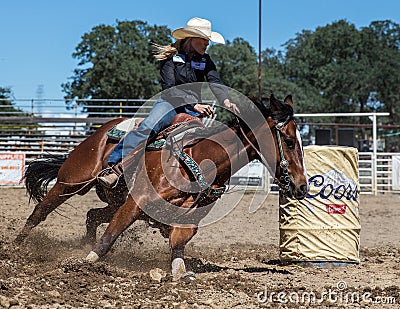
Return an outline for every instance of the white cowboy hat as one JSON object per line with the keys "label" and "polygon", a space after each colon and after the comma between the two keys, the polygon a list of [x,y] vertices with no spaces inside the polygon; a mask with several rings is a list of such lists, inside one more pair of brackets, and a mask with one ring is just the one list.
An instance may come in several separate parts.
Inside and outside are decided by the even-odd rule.
{"label": "white cowboy hat", "polygon": [[196,17],[191,19],[187,23],[186,27],[176,29],[172,32],[172,36],[177,39],[184,39],[190,37],[198,37],[207,39],[217,43],[225,44],[225,41],[222,35],[217,32],[211,31],[211,22],[205,19]]}

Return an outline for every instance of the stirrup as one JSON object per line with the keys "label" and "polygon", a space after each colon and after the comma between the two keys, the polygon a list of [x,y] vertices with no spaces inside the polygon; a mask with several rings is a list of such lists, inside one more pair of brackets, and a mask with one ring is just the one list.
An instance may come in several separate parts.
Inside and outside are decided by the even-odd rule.
{"label": "stirrup", "polygon": [[97,180],[104,186],[112,189],[116,187],[117,186],[122,175],[122,169],[120,165],[121,164],[118,164],[113,166],[102,170],[97,177]]}

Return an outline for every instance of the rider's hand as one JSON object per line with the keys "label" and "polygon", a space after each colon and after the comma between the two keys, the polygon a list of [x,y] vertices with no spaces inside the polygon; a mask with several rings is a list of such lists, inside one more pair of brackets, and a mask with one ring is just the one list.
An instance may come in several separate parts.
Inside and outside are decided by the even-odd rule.
{"label": "rider's hand", "polygon": [[236,104],[231,102],[230,101],[229,99],[225,99],[224,102],[223,101],[225,107],[231,111],[236,114],[240,114],[240,111]]}
{"label": "rider's hand", "polygon": [[197,104],[192,108],[196,111],[202,116],[211,116],[215,113],[211,106],[206,104]]}

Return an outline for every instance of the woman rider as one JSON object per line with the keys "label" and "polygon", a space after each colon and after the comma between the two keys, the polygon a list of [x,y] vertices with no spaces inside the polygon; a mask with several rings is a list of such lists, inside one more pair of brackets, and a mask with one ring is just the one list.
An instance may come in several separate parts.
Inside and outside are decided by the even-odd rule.
{"label": "woman rider", "polygon": [[[110,155],[108,163],[111,168],[118,163],[140,143],[157,134],[172,123],[174,116],[183,112],[195,116],[208,116],[214,113],[211,106],[201,103],[201,84],[196,82],[208,82],[219,103],[224,105],[228,109],[235,113],[239,113],[237,106],[229,100],[227,90],[221,81],[214,63],[206,52],[210,41],[225,44],[224,38],[220,34],[211,30],[211,22],[205,19],[195,17],[188,21],[186,27],[175,29],[171,35],[178,40],[174,43],[166,46],[155,45],[159,52],[154,56],[161,61],[160,70],[162,89],[161,99],[155,102],[150,113],[140,124],[137,129],[130,131],[116,147]],[[112,187],[118,179],[115,169],[109,168],[109,173],[98,177],[99,182],[108,187]],[[189,85],[183,87],[179,85]]]}

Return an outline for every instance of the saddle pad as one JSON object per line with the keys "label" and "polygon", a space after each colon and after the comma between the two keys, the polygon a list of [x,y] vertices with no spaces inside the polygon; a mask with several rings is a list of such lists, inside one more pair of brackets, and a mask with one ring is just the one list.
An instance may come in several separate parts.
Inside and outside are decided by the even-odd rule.
{"label": "saddle pad", "polygon": [[145,118],[132,118],[125,120],[118,124],[116,126],[117,129],[123,131],[128,132],[132,130],[137,128],[139,125],[144,119]]}
{"label": "saddle pad", "polygon": [[118,124],[112,127],[107,133],[107,135],[111,138],[119,140],[120,139],[128,132],[137,128],[139,125],[144,119],[145,118],[132,118],[125,120]]}
{"label": "saddle pad", "polygon": [[[164,144],[157,141],[161,139],[166,139],[166,137],[173,136],[175,137],[175,139],[181,140],[185,133],[192,133],[192,131],[188,132],[184,132],[190,128],[199,127],[204,127],[203,123],[196,117],[191,116],[183,113],[179,113],[181,114],[176,115],[173,121],[172,125],[161,131],[155,139],[155,145],[151,144],[149,148],[154,150],[162,148]],[[116,141],[120,141],[126,134],[126,133],[136,129],[139,125],[145,118],[130,118],[112,127],[107,133],[108,137],[112,140]],[[179,135],[176,137],[174,136]]]}

